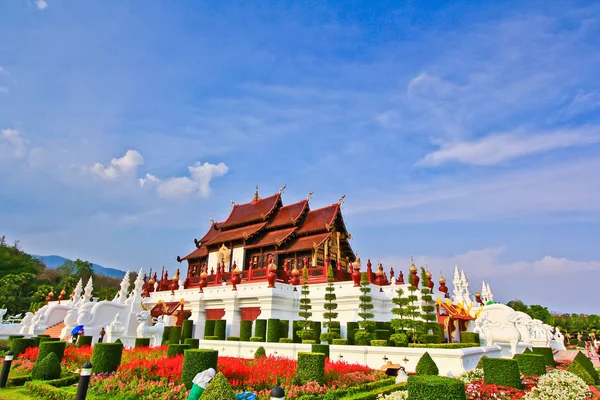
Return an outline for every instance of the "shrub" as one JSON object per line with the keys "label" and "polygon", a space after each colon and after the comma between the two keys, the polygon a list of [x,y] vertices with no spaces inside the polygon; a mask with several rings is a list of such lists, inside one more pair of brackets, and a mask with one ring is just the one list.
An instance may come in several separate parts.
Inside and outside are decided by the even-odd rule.
{"label": "shrub", "polygon": [[476,368],[479,369],[483,370],[483,366],[484,360],[488,358],[486,355],[483,355],[478,362]]}
{"label": "shrub", "polygon": [[77,345],[78,347],[87,346],[91,346],[93,337],[91,336],[87,336],[80,335],[77,339]]}
{"label": "shrub", "polygon": [[440,343],[420,344],[410,343],[406,346],[413,348],[433,348],[454,349],[458,349],[475,347],[479,347],[480,345],[473,343]]}
{"label": "shrub", "polygon": [[490,384],[513,387],[520,390],[522,388],[519,367],[517,360],[507,359],[485,358],[483,362],[484,376],[484,381],[486,384]]}
{"label": "shrub", "polygon": [[240,341],[240,337],[238,336],[228,336],[226,340],[229,341]]}
{"label": "shrub", "polygon": [[524,350],[523,354],[533,354],[533,351],[528,347]]}
{"label": "shrub", "polygon": [[40,361],[37,361],[32,371],[32,378],[36,380],[47,380],[56,379],[60,378],[61,369],[60,361],[55,352],[50,352]]}
{"label": "shrub", "polygon": [[416,369],[416,375],[432,375],[436,376],[439,375],[439,370],[437,366],[431,357],[428,352],[425,352],[417,364]]}
{"label": "shrub", "polygon": [[368,331],[363,329],[360,329],[354,332],[354,336],[355,344],[358,345],[368,345],[373,335],[372,333]]}
{"label": "shrub", "polygon": [[190,345],[190,348],[193,349],[198,349],[199,347],[200,341],[199,339],[191,338],[186,338],[184,342],[184,344]]}
{"label": "shrub", "polygon": [[293,343],[293,339],[291,338],[280,338],[279,343]]}
{"label": "shrub", "polygon": [[479,333],[469,332],[460,332],[460,342],[463,343],[475,343],[480,344],[480,338]]}
{"label": "shrub", "polygon": [[164,345],[168,344],[169,340],[170,333],[171,327],[169,326],[165,326],[164,329],[162,337],[161,344]]}
{"label": "shrub", "polygon": [[348,345],[348,339],[333,339],[333,345]]}
{"label": "shrub", "polygon": [[22,386],[27,382],[31,381],[33,376],[29,375],[24,375],[26,376],[9,377],[7,380],[7,386],[11,386],[13,387],[18,386]]}
{"label": "shrub", "polygon": [[225,320],[216,320],[215,323],[214,336],[215,336],[220,340],[225,340],[226,338],[226,327],[227,321]]}
{"label": "shrub", "polygon": [[[546,365],[554,368],[555,366],[555,361],[553,355],[552,348],[548,347],[533,347],[533,353],[543,355],[545,359]],[[590,360],[589,364],[593,369],[593,365]],[[584,354],[581,355],[586,359],[588,358],[582,355]]]}
{"label": "shrub", "polygon": [[310,345],[316,344],[316,341],[314,340],[302,340],[302,344],[312,344]]}
{"label": "shrub", "polygon": [[36,381],[27,382],[25,386],[26,390],[36,398],[38,399],[55,400],[72,400],[74,396],[74,392],[69,392],[61,388],[57,387],[51,385],[46,382]]}
{"label": "shrub", "polygon": [[325,355],[328,359],[330,355],[330,352],[329,345],[321,344],[312,344],[311,348],[311,352],[314,353],[320,353],[325,354]]}
{"label": "shrub", "polygon": [[299,323],[299,321],[293,321],[292,324],[292,334],[293,342],[296,343],[301,343],[301,340],[297,333],[298,333],[299,330],[301,330]]}
{"label": "shrub", "polygon": [[24,338],[24,335],[9,335],[8,337],[8,341],[12,341],[13,339],[17,339]]}
{"label": "shrub", "polygon": [[289,336],[289,320],[280,320],[280,339],[283,338],[288,338]]}
{"label": "shrub", "polygon": [[188,320],[183,321],[181,339],[182,343],[183,342],[188,338],[192,338],[193,334],[194,321],[193,323],[193,321],[188,319]]}
{"label": "shrub", "polygon": [[179,355],[184,354],[184,351],[191,348],[191,346],[187,344],[169,344],[168,346],[167,353],[167,357],[171,358],[176,356]]}
{"label": "shrub", "polygon": [[250,337],[250,342],[264,342],[264,338],[262,337],[258,337],[252,336],[254,337]]}
{"label": "shrub", "polygon": [[[359,385],[355,385],[328,391],[324,396],[322,395],[305,394],[297,398],[299,400],[336,400],[350,398],[349,396],[352,396],[364,394],[377,390],[389,388],[389,389],[398,390],[406,386],[406,383],[399,385],[395,385],[395,378],[384,378],[386,379],[377,380],[373,382],[367,382]],[[377,399],[377,395],[371,398],[373,400]]]}
{"label": "shrub", "polygon": [[376,328],[375,333],[376,340],[384,340],[388,341],[390,339],[391,333],[389,330],[385,329],[377,329]]}
{"label": "shrub", "polygon": [[258,359],[261,358],[266,357],[266,352],[263,346],[259,346],[255,352],[254,354],[254,358]]}
{"label": "shrub", "polygon": [[266,336],[267,340],[266,341],[270,343],[275,343],[279,342],[280,334],[280,320],[278,319],[268,319]]}
{"label": "shrub", "polygon": [[591,395],[588,384],[570,372],[556,369],[550,371],[539,379],[537,387],[533,388],[523,399],[583,399],[590,398]]}
{"label": "shrub", "polygon": [[135,347],[149,347],[150,345],[150,338],[136,338],[135,341]]}
{"label": "shrub", "polygon": [[579,362],[575,361],[574,361],[568,366],[567,371],[577,376],[581,379],[588,385],[592,385],[596,384],[594,379],[588,372]]}
{"label": "shrub", "polygon": [[324,371],[325,367],[325,354],[319,353],[314,353],[298,352],[298,360],[296,372],[296,377],[301,383],[312,382],[316,382],[323,384],[325,380],[325,375]]}
{"label": "shrub", "polygon": [[219,372],[210,382],[208,386],[201,396],[203,400],[235,400],[236,396],[233,391],[232,387],[223,373]]}
{"label": "shrub", "polygon": [[123,350],[123,345],[118,343],[99,343],[94,346],[93,351],[92,360],[91,362],[93,366],[92,369],[94,373],[106,373],[115,372],[120,364]]}
{"label": "shrub", "polygon": [[435,334],[420,334],[419,337],[419,341],[423,344],[440,344],[441,342],[441,338],[439,335]]}
{"label": "shrub", "polygon": [[60,341],[60,339],[56,338],[47,337],[43,336],[39,336],[39,346],[40,344],[40,347],[43,342],[52,341]]}
{"label": "shrub", "polygon": [[406,334],[402,333],[395,333],[390,336],[390,342],[394,344],[395,344],[396,347],[408,347],[408,338]]}
{"label": "shrub", "polygon": [[253,321],[247,320],[243,320],[241,321],[240,330],[240,340],[243,341],[249,341],[249,340],[252,335],[252,327]]}
{"label": "shrub", "polygon": [[[599,378],[599,376],[598,372],[595,368],[591,360],[585,356],[582,352],[578,352],[573,361],[573,362],[577,362],[585,369],[595,382],[598,382]],[[535,353],[535,349],[534,347],[534,351]]]}
{"label": "shrub", "polygon": [[[395,384],[383,387],[366,392],[356,393],[342,398],[345,400],[377,400],[381,399],[388,400],[396,400],[407,399],[407,393],[406,389],[407,383],[401,383],[399,384]],[[391,396],[384,396],[389,395]]]}
{"label": "shrub", "polygon": [[519,366],[520,373],[526,376],[540,376],[546,373],[546,364],[543,356],[535,354],[518,354],[513,357],[517,362]]}
{"label": "shrub", "polygon": [[192,386],[192,380],[198,373],[211,368],[217,369],[218,351],[214,350],[196,349],[189,349],[184,351],[184,359],[182,369],[182,383],[185,384],[189,391]]}
{"label": "shrub", "polygon": [[66,342],[58,341],[46,341],[41,343],[39,351],[37,360],[40,361],[44,359],[50,352],[55,353],[60,361],[61,361],[64,355],[65,348],[66,346]]}
{"label": "shrub", "polygon": [[28,348],[33,347],[34,347],[35,341],[31,340],[32,339],[19,338],[15,338],[9,342],[10,344],[10,350],[14,353],[14,357],[16,358]]}
{"label": "shrub", "polygon": [[171,328],[169,332],[169,338],[168,340],[169,344],[180,344],[181,332],[182,331],[181,326],[172,326],[169,328]]}
{"label": "shrub", "polygon": [[216,336],[206,336],[205,335],[204,340],[218,340],[220,339]]}
{"label": "shrub", "polygon": [[408,397],[412,400],[430,400],[434,399],[457,400],[465,400],[466,398],[465,387],[463,382],[457,379],[437,376],[417,376],[408,376]]}
{"label": "shrub", "polygon": [[[321,321],[312,321],[311,324],[311,328],[310,328],[313,332],[313,339],[316,343],[320,343],[320,337],[322,330],[322,325]],[[311,338],[307,338],[305,339],[309,339]]]}
{"label": "shrub", "polygon": [[262,337],[264,342],[264,338],[266,338],[267,320],[261,319],[257,319],[255,322],[255,326],[254,337]]}
{"label": "shrub", "polygon": [[29,338],[31,345],[30,347],[39,347],[40,337],[38,336],[34,337]]}
{"label": "shrub", "polygon": [[387,340],[371,340],[370,344],[371,346],[382,347],[387,346]]}
{"label": "shrub", "polygon": [[205,323],[204,329],[204,333],[203,337],[206,339],[207,336],[214,336],[215,326],[215,320],[206,320]]}

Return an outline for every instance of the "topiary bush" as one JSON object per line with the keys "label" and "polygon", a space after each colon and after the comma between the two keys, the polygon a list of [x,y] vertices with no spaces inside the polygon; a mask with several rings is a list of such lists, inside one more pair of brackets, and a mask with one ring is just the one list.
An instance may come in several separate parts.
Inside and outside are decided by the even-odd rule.
{"label": "topiary bush", "polygon": [[225,340],[226,338],[226,327],[227,321],[225,320],[217,320],[215,321],[215,325],[214,336],[215,336],[220,340]]}
{"label": "topiary bush", "polygon": [[595,380],[579,362],[574,361],[568,366],[567,371],[575,375],[581,379],[587,384],[589,385],[593,385],[595,384]]}
{"label": "topiary bush", "polygon": [[243,341],[249,341],[251,336],[252,336],[252,329],[253,321],[247,320],[242,320],[240,326],[240,340]]}
{"label": "topiary bush", "polygon": [[32,379],[39,380],[49,380],[56,379],[60,378],[61,372],[61,368],[60,361],[57,356],[55,352],[49,352],[41,361],[37,361],[32,371]]}
{"label": "topiary bush", "polygon": [[441,339],[440,335],[434,334],[419,334],[418,338],[419,338],[420,343],[425,344],[439,344],[441,343]]}
{"label": "topiary bush", "polygon": [[174,344],[180,344],[181,332],[182,331],[181,326],[171,326],[170,328],[169,337],[168,341],[169,345]]}
{"label": "topiary bush", "polygon": [[313,341],[314,339],[317,344],[320,344],[320,337],[322,330],[322,325],[321,321],[312,321],[311,324],[311,328],[314,333],[313,334]]}
{"label": "topiary bush", "polygon": [[519,366],[516,360],[509,359],[483,358],[484,380],[485,384],[491,384],[503,386],[509,386],[521,390],[522,387],[520,375]]}
{"label": "topiary bush", "polygon": [[262,337],[264,342],[264,338],[266,338],[267,322],[267,320],[261,319],[257,319],[255,322],[255,326],[254,337]]}
{"label": "topiary bush", "polygon": [[540,376],[546,373],[546,363],[544,358],[542,355],[534,354],[518,354],[513,357],[517,362],[519,366],[520,373],[526,376]]}
{"label": "topiary bush", "polygon": [[346,325],[347,329],[346,331],[349,344],[353,345],[355,344],[354,335],[355,333],[359,328],[358,322],[348,322]]}
{"label": "topiary bush", "polygon": [[387,329],[376,329],[375,331],[375,335],[376,339],[374,340],[383,340],[387,341],[389,340],[391,336],[391,332]]}
{"label": "topiary bush", "polygon": [[135,341],[135,346],[136,348],[141,347],[149,347],[150,345],[150,338],[136,338]]}
{"label": "topiary bush", "polygon": [[396,346],[397,347],[408,347],[408,337],[406,334],[402,333],[395,333],[390,336],[390,342]]}
{"label": "topiary bush", "polygon": [[226,340],[229,341],[240,341],[240,337],[238,336],[228,336]]}
{"label": "topiary bush", "polygon": [[460,342],[463,343],[475,343],[480,344],[480,338],[479,333],[469,332],[460,332]]}
{"label": "topiary bush", "polygon": [[183,342],[188,338],[192,338],[193,334],[194,321],[188,319],[183,321],[181,337],[180,341]]}
{"label": "topiary bush", "polygon": [[280,338],[279,343],[293,343],[293,339],[291,338]]}
{"label": "topiary bush", "polygon": [[52,341],[61,341],[59,340],[61,339],[48,337],[44,336],[39,336],[39,344],[40,346],[43,342]]}
{"label": "topiary bush", "polygon": [[215,326],[215,320],[206,320],[205,323],[204,329],[204,333],[203,337],[205,338],[208,336],[214,336]]}
{"label": "topiary bush", "polygon": [[387,340],[371,340],[370,343],[371,346],[382,347],[388,346],[387,345]]}
{"label": "topiary bush", "polygon": [[280,320],[280,339],[283,338],[288,338],[289,336],[289,320]]}
{"label": "topiary bush", "polygon": [[264,338],[262,337],[258,337],[252,336],[254,337],[250,337],[250,342],[264,342]]}
{"label": "topiary bush", "polygon": [[311,347],[311,352],[314,353],[320,353],[325,354],[325,355],[328,359],[330,356],[330,352],[329,345],[323,344],[312,344]]}
{"label": "topiary bush", "polygon": [[280,320],[278,319],[268,319],[267,322],[267,331],[266,336],[267,340],[266,341],[270,343],[277,343],[279,342],[280,334]]}
{"label": "topiary bush", "polygon": [[483,355],[478,362],[477,366],[475,367],[478,369],[484,370],[483,369],[484,358],[485,359],[489,358],[488,357],[484,355]]}
{"label": "topiary bush", "polygon": [[[534,354],[538,354],[544,356],[546,364],[546,365],[554,368],[555,366],[555,362],[552,350],[552,348],[548,347],[533,347],[533,352]],[[593,365],[590,360],[590,365],[594,366]],[[587,357],[583,356],[583,357],[587,359]]]}
{"label": "topiary bush", "polygon": [[108,373],[115,372],[120,364],[123,350],[123,345],[119,343],[97,343],[93,348],[93,353],[91,362],[92,364],[92,371],[95,373]]}
{"label": "topiary bush", "polygon": [[302,339],[302,344],[312,344],[310,345],[316,344],[316,341],[314,340],[310,340],[304,339],[303,341]]}
{"label": "topiary bush", "polygon": [[161,344],[164,345],[168,344],[169,340],[170,333],[171,327],[169,326],[165,326],[164,329],[162,337]]}
{"label": "topiary bush", "polygon": [[205,335],[204,340],[218,340],[220,339],[216,336],[206,336]]}
{"label": "topiary bush", "polygon": [[454,400],[466,400],[465,386],[463,382],[457,379],[438,376],[418,376],[408,376],[408,398],[412,400],[431,400],[435,399]]}
{"label": "topiary bush", "polygon": [[263,346],[259,346],[255,352],[254,354],[254,358],[258,359],[261,358],[266,357],[266,352]]}
{"label": "topiary bush", "polygon": [[208,386],[201,396],[202,400],[235,400],[236,396],[232,388],[227,379],[223,374],[224,373],[219,372],[210,382]]}
{"label": "topiary bush", "polygon": [[[595,368],[591,360],[585,356],[582,352],[578,352],[578,353],[573,360],[573,362],[578,362],[588,373],[591,376],[596,384],[599,380],[599,376],[598,372]],[[535,353],[535,349],[534,347],[534,351]]]}
{"label": "topiary bush", "polygon": [[528,347],[524,350],[523,354],[533,354],[533,351]]}
{"label": "topiary bush", "polygon": [[168,346],[167,353],[167,357],[171,358],[181,354],[184,354],[184,351],[189,349],[192,347],[188,344],[169,344]]}
{"label": "topiary bush", "polygon": [[292,324],[292,338],[294,343],[301,343],[301,339],[298,335],[297,332],[302,329],[301,328],[299,324],[299,321],[293,321]]}
{"label": "topiary bush", "polygon": [[39,347],[40,337],[38,336],[34,337],[29,338],[31,346],[29,347]]}
{"label": "topiary bush", "polygon": [[87,346],[91,346],[93,337],[91,336],[87,336],[80,335],[77,339],[77,345],[78,347]]}
{"label": "topiary bush", "polygon": [[439,375],[439,370],[437,366],[431,357],[428,352],[425,352],[417,364],[416,369],[416,375],[432,375],[436,376]]}
{"label": "topiary bush", "polygon": [[185,338],[184,344],[186,344],[190,345],[190,348],[193,349],[198,349],[199,347],[200,341],[199,339],[191,338],[187,338],[186,340]]}
{"label": "topiary bush", "polygon": [[26,349],[31,347],[35,347],[35,341],[31,340],[32,339],[19,338],[15,338],[9,342],[10,344],[10,349],[14,354],[14,358],[18,358],[20,354],[22,354]]}
{"label": "topiary bush", "polygon": [[316,382],[323,384],[325,380],[325,375],[324,371],[325,367],[325,354],[321,353],[314,353],[298,352],[298,360],[296,372],[296,380],[303,384],[309,382]]}
{"label": "topiary bush", "polygon": [[182,383],[185,384],[189,391],[192,386],[192,380],[198,373],[210,368],[217,369],[218,351],[214,350],[200,349],[189,349],[184,351],[184,359],[182,369]]}
{"label": "topiary bush", "polygon": [[62,360],[66,346],[66,342],[58,341],[45,341],[40,344],[40,349],[39,349],[37,361],[41,361],[50,353],[55,353],[60,362]]}
{"label": "topiary bush", "polygon": [[17,339],[24,338],[24,335],[9,335],[8,337],[8,341],[12,341],[13,339]]}
{"label": "topiary bush", "polygon": [[333,339],[333,345],[348,345],[348,339]]}

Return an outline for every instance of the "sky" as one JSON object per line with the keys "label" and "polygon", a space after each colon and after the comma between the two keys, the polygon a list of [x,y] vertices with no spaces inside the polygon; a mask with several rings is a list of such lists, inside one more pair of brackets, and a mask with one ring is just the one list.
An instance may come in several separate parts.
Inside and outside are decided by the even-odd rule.
{"label": "sky", "polygon": [[437,281],[440,269],[450,282],[455,264],[465,270],[473,292],[486,280],[500,302],[518,299],[559,312],[600,313],[596,291],[600,278],[600,38],[600,6],[592,2],[392,2],[382,1],[322,2],[284,1],[256,2],[15,0],[0,2],[0,232],[30,253],[79,258],[122,270],[185,267],[174,260],[189,253],[208,228],[209,219],[225,220],[233,202],[250,202],[257,184],[264,198],[286,184],[283,203],[298,202],[314,189],[311,208],[333,204],[344,194],[343,215],[359,257],[407,271],[413,254],[418,265],[428,265]]}

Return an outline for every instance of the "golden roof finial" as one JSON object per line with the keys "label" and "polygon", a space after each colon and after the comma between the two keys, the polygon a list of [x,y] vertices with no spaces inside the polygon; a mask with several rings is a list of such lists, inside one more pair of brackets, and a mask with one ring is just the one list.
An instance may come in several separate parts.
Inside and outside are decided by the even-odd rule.
{"label": "golden roof finial", "polygon": [[215,222],[212,218],[209,218],[209,219],[211,223],[212,226],[213,224],[214,226]]}
{"label": "golden roof finial", "polygon": [[255,202],[259,200],[258,184],[257,186],[256,184],[256,188],[254,196],[253,201],[255,201]]}
{"label": "golden roof finial", "polygon": [[235,207],[236,204],[235,203],[233,200],[230,200],[230,201],[232,205],[232,207]]}
{"label": "golden roof finial", "polygon": [[409,269],[412,272],[417,270],[417,268],[414,263],[414,259],[412,255],[411,256],[411,265]]}
{"label": "golden roof finial", "polygon": [[443,283],[445,284],[446,282],[446,280],[443,275],[443,271],[441,269],[440,272],[440,278],[439,280],[440,284]]}
{"label": "golden roof finial", "polygon": [[309,201],[314,192],[314,189],[307,195],[306,200]]}
{"label": "golden roof finial", "polygon": [[281,195],[287,186],[287,184],[285,184],[280,188],[279,193]]}
{"label": "golden roof finial", "polygon": [[341,196],[338,201],[338,205],[341,205],[346,196],[346,194],[345,194]]}

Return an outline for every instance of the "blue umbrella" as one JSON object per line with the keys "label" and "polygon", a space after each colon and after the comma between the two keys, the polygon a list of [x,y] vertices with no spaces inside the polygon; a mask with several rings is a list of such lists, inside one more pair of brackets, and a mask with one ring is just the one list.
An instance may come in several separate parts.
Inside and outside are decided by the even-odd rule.
{"label": "blue umbrella", "polygon": [[79,325],[77,326],[72,330],[71,334],[74,335],[78,333],[79,332],[84,329],[84,326],[83,325]]}

